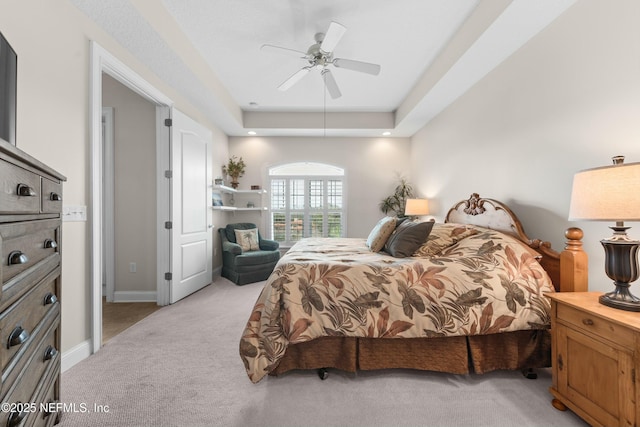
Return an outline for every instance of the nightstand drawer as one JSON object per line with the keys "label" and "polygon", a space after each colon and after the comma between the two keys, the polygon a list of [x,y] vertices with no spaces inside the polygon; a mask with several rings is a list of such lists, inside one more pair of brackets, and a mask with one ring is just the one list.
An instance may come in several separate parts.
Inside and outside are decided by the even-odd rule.
{"label": "nightstand drawer", "polygon": [[607,340],[613,341],[617,344],[629,348],[634,348],[634,335],[633,331],[629,329],[595,315],[569,306],[564,304],[557,305],[557,316],[558,320],[579,330],[585,331]]}

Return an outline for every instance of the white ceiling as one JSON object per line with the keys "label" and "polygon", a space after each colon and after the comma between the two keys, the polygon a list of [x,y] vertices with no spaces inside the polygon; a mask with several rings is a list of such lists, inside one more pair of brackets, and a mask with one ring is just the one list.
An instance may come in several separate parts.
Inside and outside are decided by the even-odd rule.
{"label": "white ceiling", "polygon": [[[205,0],[70,0],[81,10],[155,73],[205,113],[229,136],[246,136],[250,129],[264,135],[380,136],[386,130],[396,137],[411,136],[464,92],[568,8],[575,0]],[[294,54],[260,50],[263,43],[304,51],[314,43],[314,33],[326,31],[332,20],[344,25],[347,31],[334,50],[334,56],[380,64],[382,72],[377,76],[331,67],[343,96],[333,100],[325,91],[320,73],[314,70],[286,92],[279,91],[276,87],[308,62]]]}

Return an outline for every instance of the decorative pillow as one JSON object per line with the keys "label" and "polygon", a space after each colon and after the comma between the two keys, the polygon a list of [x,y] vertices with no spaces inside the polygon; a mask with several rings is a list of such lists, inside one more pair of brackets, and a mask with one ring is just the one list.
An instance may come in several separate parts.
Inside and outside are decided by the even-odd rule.
{"label": "decorative pillow", "polygon": [[379,220],[378,222],[371,231],[367,239],[366,243],[370,250],[374,252],[378,252],[382,250],[386,242],[391,234],[392,234],[396,227],[396,218],[388,216]]}
{"label": "decorative pillow", "polygon": [[417,249],[426,241],[434,224],[434,221],[422,222],[417,222],[405,221],[397,227],[384,246],[385,251],[392,256],[401,258],[412,256]]}
{"label": "decorative pillow", "polygon": [[241,247],[243,251],[252,251],[259,250],[258,231],[255,227],[254,229],[248,229],[244,230],[238,229],[234,230],[235,232],[236,241]]}
{"label": "decorative pillow", "polygon": [[464,238],[477,234],[479,231],[471,226],[463,224],[449,223],[435,223],[426,242],[417,249],[413,255],[418,257],[433,256],[437,255],[445,249],[457,243]]}

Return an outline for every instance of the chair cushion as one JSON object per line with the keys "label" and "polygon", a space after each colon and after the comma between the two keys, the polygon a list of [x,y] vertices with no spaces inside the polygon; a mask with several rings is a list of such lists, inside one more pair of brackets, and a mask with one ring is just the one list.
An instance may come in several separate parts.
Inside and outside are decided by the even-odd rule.
{"label": "chair cushion", "polygon": [[264,264],[275,263],[279,260],[280,256],[280,251],[259,251],[252,251],[246,252],[241,255],[236,256],[234,261],[236,266],[243,266]]}

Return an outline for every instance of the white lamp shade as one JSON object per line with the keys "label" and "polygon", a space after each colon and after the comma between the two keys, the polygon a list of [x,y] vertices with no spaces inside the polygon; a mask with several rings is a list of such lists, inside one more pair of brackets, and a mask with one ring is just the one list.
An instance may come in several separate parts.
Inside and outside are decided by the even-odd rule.
{"label": "white lamp shade", "polygon": [[410,216],[418,216],[430,214],[429,213],[428,199],[407,199],[405,206],[405,215]]}
{"label": "white lamp shade", "polygon": [[621,164],[585,170],[575,174],[573,184],[569,216],[569,220],[629,221],[640,221],[640,163]]}

